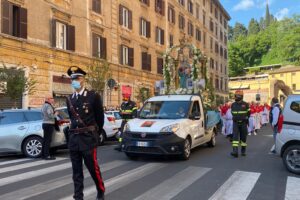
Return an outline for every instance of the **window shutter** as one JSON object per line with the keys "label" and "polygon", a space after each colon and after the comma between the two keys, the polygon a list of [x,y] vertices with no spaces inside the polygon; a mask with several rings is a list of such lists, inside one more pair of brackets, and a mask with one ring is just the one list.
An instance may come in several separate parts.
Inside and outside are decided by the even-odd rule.
{"label": "window shutter", "polygon": [[161,44],[164,45],[164,30],[161,29]]}
{"label": "window shutter", "polygon": [[172,13],[172,21],[175,25],[175,19],[176,21],[175,16],[175,10],[173,8]]}
{"label": "window shutter", "polygon": [[96,12],[97,8],[96,10],[97,6],[97,0],[92,0],[92,10]]}
{"label": "window shutter", "polygon": [[156,36],[156,40],[157,44],[159,40],[158,37],[158,28],[157,26],[155,31],[156,33],[155,38]]}
{"label": "window shutter", "polygon": [[134,65],[134,49],[132,48],[128,48],[128,65],[133,67]]}
{"label": "window shutter", "polygon": [[150,72],[151,70],[151,54],[148,54],[147,57],[147,68]]}
{"label": "window shutter", "polygon": [[128,14],[129,22],[129,27],[127,28],[132,29],[132,11],[129,10]]}
{"label": "window shutter", "polygon": [[123,65],[123,45],[120,45],[120,64]]}
{"label": "window shutter", "polygon": [[3,33],[7,34],[12,35],[13,30],[12,23],[12,4],[10,3],[6,0],[2,0],[2,29],[2,33]]}
{"label": "window shutter", "polygon": [[164,17],[165,13],[165,2],[162,0],[161,1],[161,7],[162,11],[161,9],[161,13]]}
{"label": "window shutter", "polygon": [[151,36],[151,25],[149,21],[147,21],[146,24],[147,27],[145,28],[147,29],[146,32],[147,38],[150,38]]}
{"label": "window shutter", "polygon": [[52,30],[52,34],[51,36],[52,42],[52,47],[56,47],[56,20],[54,19],[52,19],[52,28],[51,26]]}
{"label": "window shutter", "polygon": [[123,6],[121,5],[119,5],[119,24],[122,25],[123,25]]}
{"label": "window shutter", "polygon": [[142,35],[142,20],[144,19],[140,18],[140,27],[139,25],[140,29],[140,35]]}
{"label": "window shutter", "polygon": [[67,50],[75,51],[75,26],[67,25]]}
{"label": "window shutter", "polygon": [[159,74],[163,74],[163,59],[161,58],[157,58],[157,73]]}
{"label": "window shutter", "polygon": [[92,33],[92,56],[94,57],[98,57],[98,46],[97,35],[94,33]]}
{"label": "window shutter", "polygon": [[27,39],[27,9],[23,8],[20,8],[20,37],[26,39]]}
{"label": "window shutter", "polygon": [[155,0],[155,11],[158,12],[158,0]]}
{"label": "window shutter", "polygon": [[142,65],[142,69],[145,70],[147,69],[147,52],[143,52],[141,53]]}
{"label": "window shutter", "polygon": [[101,53],[100,54],[102,59],[106,59],[107,57],[107,42],[106,38],[102,37],[100,37],[100,42],[101,46],[100,47]]}

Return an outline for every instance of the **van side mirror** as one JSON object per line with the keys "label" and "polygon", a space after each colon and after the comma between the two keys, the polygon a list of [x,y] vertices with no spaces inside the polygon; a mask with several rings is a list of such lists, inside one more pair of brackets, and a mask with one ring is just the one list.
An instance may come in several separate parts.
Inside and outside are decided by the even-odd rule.
{"label": "van side mirror", "polygon": [[192,113],[189,118],[189,119],[194,120],[199,120],[200,118],[200,114],[198,113]]}

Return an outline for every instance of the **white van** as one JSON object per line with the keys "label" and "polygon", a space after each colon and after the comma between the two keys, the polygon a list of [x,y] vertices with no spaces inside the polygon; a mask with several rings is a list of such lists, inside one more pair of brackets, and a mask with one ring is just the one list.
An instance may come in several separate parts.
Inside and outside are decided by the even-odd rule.
{"label": "white van", "polygon": [[207,126],[207,115],[204,109],[201,97],[197,95],[166,95],[162,96],[158,96],[148,99],[141,110],[140,110],[138,118],[132,120],[128,122],[124,129],[123,138],[121,147],[128,157],[133,158],[145,154],[168,155],[178,155],[183,159],[187,160],[190,157],[191,149],[203,144],[207,144],[213,148],[216,144],[216,124]]}

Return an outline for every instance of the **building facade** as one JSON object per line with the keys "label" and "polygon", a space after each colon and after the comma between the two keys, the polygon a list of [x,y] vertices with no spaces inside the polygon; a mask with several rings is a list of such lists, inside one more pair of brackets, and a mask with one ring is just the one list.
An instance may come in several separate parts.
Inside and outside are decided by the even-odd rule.
{"label": "building facade", "polygon": [[36,93],[28,95],[24,94],[21,102],[23,107],[40,107],[45,97],[53,94],[59,105],[64,105],[64,97],[72,92],[66,71],[69,66],[76,65],[85,69],[96,60],[105,59],[110,63],[110,69],[113,79],[118,83],[119,87],[109,91],[104,90],[104,105],[119,105],[122,100],[122,92],[130,92],[134,101],[140,88],[148,88],[152,95],[155,81],[162,79],[162,72],[163,62],[162,55],[167,48],[179,43],[179,39],[185,36],[208,57],[209,65],[209,76],[215,87],[218,95],[225,98],[228,94],[227,43],[227,24],[230,17],[218,0],[85,0],[0,0],[1,6],[0,60],[6,67],[23,67],[26,76],[38,82]]}
{"label": "building facade", "polygon": [[250,75],[239,77],[234,77],[230,78],[229,85],[229,89],[232,94],[238,89],[244,90],[244,97],[245,101],[257,101],[256,97],[259,95],[260,97],[260,102],[270,103],[271,99],[275,96],[279,98],[281,103],[283,103],[287,95],[292,94],[290,93],[296,94],[300,94],[300,66],[287,66],[277,67],[273,69],[271,65],[268,70],[264,70],[263,74],[257,75]]}

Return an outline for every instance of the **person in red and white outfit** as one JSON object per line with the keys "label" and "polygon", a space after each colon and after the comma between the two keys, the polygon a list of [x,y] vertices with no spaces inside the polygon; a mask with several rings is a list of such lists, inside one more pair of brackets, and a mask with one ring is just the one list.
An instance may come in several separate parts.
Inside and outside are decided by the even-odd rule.
{"label": "person in red and white outfit", "polygon": [[248,135],[254,134],[255,135],[256,135],[255,128],[256,120],[255,122],[256,118],[256,108],[254,102],[252,101],[250,105],[250,114],[248,126]]}

